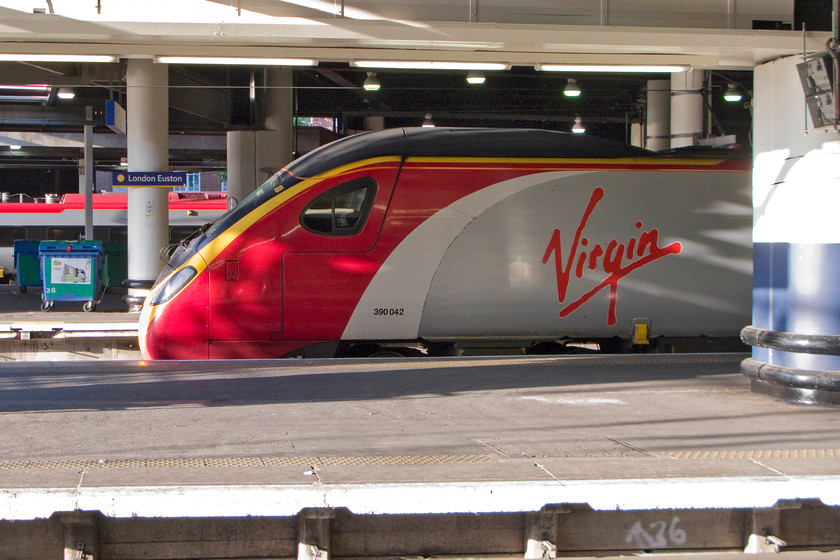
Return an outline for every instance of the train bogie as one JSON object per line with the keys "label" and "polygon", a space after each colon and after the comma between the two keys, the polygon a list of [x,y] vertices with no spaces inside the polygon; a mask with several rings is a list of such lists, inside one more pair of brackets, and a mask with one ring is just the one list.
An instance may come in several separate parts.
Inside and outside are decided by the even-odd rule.
{"label": "train bogie", "polygon": [[[751,285],[751,208],[748,172],[743,164],[724,159],[674,159],[615,144],[542,131],[454,130],[421,131],[408,129],[370,134],[336,143],[297,161],[212,227],[171,265],[176,275],[187,266],[196,272],[179,292],[164,280],[155,288],[141,318],[144,353],[151,358],[250,358],[307,355],[315,349],[345,355],[449,353],[459,346],[546,348],[557,340],[594,341],[614,349],[647,342],[650,335],[678,338],[735,337],[749,321]],[[205,325],[188,332],[182,329],[190,320]],[[155,303],[160,292],[173,292],[166,303]]]}

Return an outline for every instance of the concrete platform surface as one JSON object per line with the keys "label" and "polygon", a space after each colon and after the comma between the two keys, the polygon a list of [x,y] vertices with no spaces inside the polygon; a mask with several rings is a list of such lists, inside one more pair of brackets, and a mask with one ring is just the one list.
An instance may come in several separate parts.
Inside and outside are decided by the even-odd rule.
{"label": "concrete platform surface", "polygon": [[57,511],[96,510],[112,516],[208,516],[291,515],[308,507],[346,507],[357,513],[413,513],[535,511],[547,504],[589,504],[593,509],[744,508],[770,507],[782,500],[820,500],[827,505],[840,505],[840,409],[797,406],[752,393],[737,365],[744,355],[709,355],[475,358],[165,362],[128,361],[0,363],[0,519],[30,519]]}

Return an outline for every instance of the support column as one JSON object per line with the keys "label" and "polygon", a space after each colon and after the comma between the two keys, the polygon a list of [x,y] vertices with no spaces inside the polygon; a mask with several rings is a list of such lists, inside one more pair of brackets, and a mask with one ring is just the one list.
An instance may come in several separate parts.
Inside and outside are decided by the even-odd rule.
{"label": "support column", "polygon": [[840,133],[829,125],[814,131],[805,112],[805,97],[796,67],[801,57],[789,57],[761,65],[754,70],[754,152],[753,185],[754,224],[753,229],[754,255],[753,310],[752,326],[744,329],[742,339],[753,346],[752,357],[741,364],[741,371],[750,378],[753,390],[790,401],[816,404],[840,402],[840,281],[840,228],[837,224],[837,210],[840,206]]}
{"label": "support column", "polygon": [[82,193],[84,194],[85,208],[84,212],[85,220],[84,224],[85,228],[84,239],[89,240],[94,240],[93,229],[93,190],[94,186],[93,167],[93,108],[87,105],[84,129],[84,164],[83,168],[84,176],[84,185]]}
{"label": "support column", "polygon": [[73,511],[75,512],[64,512],[56,514],[64,529],[64,539],[63,556],[64,560],[76,560],[82,558],[86,560],[96,560],[100,558],[98,551],[98,532],[97,527],[99,512]]}
{"label": "support column", "polygon": [[526,545],[525,549],[524,560],[548,560],[557,558],[557,541],[558,537],[557,522],[557,513],[550,510],[543,511],[529,515],[526,527]]}
{"label": "support column", "polygon": [[256,176],[256,131],[227,131],[227,192],[229,209],[234,207],[258,186]]}
{"label": "support column", "polygon": [[297,560],[330,560],[330,519],[335,516],[331,510],[324,508],[308,508],[301,511],[298,517],[299,528],[298,553]]}
{"label": "support column", "polygon": [[229,206],[234,206],[293,159],[294,143],[294,115],[293,74],[291,68],[279,67],[267,67],[265,74],[266,87],[263,102],[263,130],[229,131],[227,135],[228,150],[227,161]]}
{"label": "support column", "polygon": [[702,92],[705,78],[705,72],[700,70],[691,70],[687,72],[671,74],[671,102],[670,149],[696,145],[698,140],[703,137],[703,125],[704,105]]}
{"label": "support column", "polygon": [[[127,64],[127,150],[129,171],[169,171],[168,148],[168,66],[145,59],[128,59]],[[128,192],[128,278],[125,282],[129,288],[126,300],[131,312],[138,312],[163,266],[159,253],[168,243],[168,189],[159,187],[129,187]]]}
{"label": "support column", "polygon": [[373,115],[369,116],[365,116],[363,120],[365,124],[363,125],[365,130],[381,130],[385,128],[383,115]]}
{"label": "support column", "polygon": [[670,116],[671,112],[670,97],[671,84],[669,80],[649,80],[647,84],[646,119],[646,148],[655,151],[663,151],[670,149]]}

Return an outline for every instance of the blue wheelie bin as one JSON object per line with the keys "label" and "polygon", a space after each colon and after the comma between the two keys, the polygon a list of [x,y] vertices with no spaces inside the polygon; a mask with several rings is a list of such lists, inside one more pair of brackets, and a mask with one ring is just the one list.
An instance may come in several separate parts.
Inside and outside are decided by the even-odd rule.
{"label": "blue wheelie bin", "polygon": [[41,310],[48,311],[52,309],[55,301],[84,301],[83,311],[93,311],[101,299],[103,293],[102,282],[102,245],[100,241],[83,241],[42,241],[39,246],[43,284],[43,292]]}

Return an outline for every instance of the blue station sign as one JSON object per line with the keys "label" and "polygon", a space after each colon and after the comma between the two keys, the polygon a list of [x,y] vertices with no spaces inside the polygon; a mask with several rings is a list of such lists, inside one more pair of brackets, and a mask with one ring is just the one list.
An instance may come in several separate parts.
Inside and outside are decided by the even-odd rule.
{"label": "blue station sign", "polygon": [[116,171],[112,173],[112,186],[117,187],[181,187],[186,185],[187,176],[187,172],[138,172]]}

